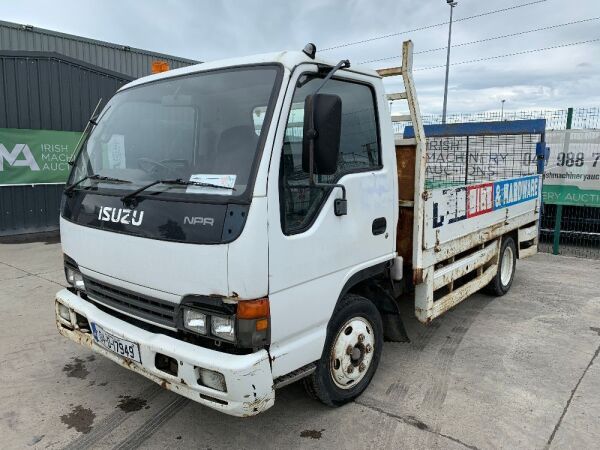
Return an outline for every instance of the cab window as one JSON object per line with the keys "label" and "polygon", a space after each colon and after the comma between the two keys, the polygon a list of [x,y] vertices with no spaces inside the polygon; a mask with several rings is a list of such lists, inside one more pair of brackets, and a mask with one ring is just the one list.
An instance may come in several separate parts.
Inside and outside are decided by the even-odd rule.
{"label": "cab window", "polygon": [[[280,200],[282,227],[285,234],[295,234],[308,229],[331,191],[328,187],[310,187],[308,173],[302,171],[302,149],[304,110],[304,103],[306,96],[312,94],[323,80],[317,77],[308,78],[301,77],[293,99],[285,134],[280,167]],[[369,171],[381,168],[380,150],[375,99],[371,87],[361,83],[331,79],[320,92],[338,95],[342,101],[342,115],[340,149],[337,171],[332,175],[316,175],[316,181],[326,183],[332,183],[338,180],[345,174],[360,171]]]}

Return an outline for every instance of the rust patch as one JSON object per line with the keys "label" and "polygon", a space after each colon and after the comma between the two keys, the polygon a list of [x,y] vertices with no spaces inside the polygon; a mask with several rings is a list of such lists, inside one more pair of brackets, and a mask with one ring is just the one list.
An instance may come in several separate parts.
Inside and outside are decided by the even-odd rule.
{"label": "rust patch", "polygon": [[413,283],[416,284],[414,285],[423,283],[423,269],[421,268],[415,268],[417,269],[413,269]]}
{"label": "rust patch", "polygon": [[305,430],[300,433],[300,436],[304,438],[317,439],[321,439],[322,435],[322,433],[326,430],[324,429],[319,430],[321,431],[315,430]]}
{"label": "rust patch", "polygon": [[[248,413],[248,415],[252,415],[265,410],[270,400],[268,395],[263,396],[265,397],[258,398],[255,391],[253,392],[254,400],[250,402],[244,402],[243,406]],[[255,390],[254,384],[253,387]]]}
{"label": "rust patch", "polygon": [[165,389],[169,390],[171,385],[172,384],[168,381],[163,379],[160,384],[160,386],[164,389]]}
{"label": "rust patch", "polygon": [[132,412],[138,411],[145,407],[146,407],[147,401],[144,399],[135,397],[125,396],[119,396],[120,399],[118,404],[116,407],[127,413]]}
{"label": "rust patch", "polygon": [[94,412],[90,408],[85,408],[81,405],[77,405],[69,414],[61,415],[60,418],[62,423],[66,424],[68,429],[73,428],[77,431],[81,433],[86,434],[90,432],[92,427],[93,422],[96,416]]}
{"label": "rust patch", "polygon": [[89,373],[85,366],[85,361],[77,357],[73,357],[71,363],[66,363],[62,370],[62,371],[66,373],[68,377],[72,377],[81,379],[85,379]]}
{"label": "rust patch", "polygon": [[130,360],[125,358],[120,361],[122,365],[130,369],[131,369],[132,365],[132,360]]}

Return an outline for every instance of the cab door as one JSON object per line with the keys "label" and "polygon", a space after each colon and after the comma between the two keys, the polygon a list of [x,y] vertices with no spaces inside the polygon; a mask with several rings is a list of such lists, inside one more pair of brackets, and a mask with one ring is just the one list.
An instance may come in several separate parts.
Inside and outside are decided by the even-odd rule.
{"label": "cab door", "polygon": [[[323,76],[316,73],[316,65],[298,67],[287,92],[275,141],[268,182],[269,262],[269,295],[271,307],[271,352],[274,378],[320,358],[325,338],[327,324],[346,280],[359,272],[394,258],[397,214],[396,199],[396,174],[390,118],[385,118],[383,131],[378,116],[378,111],[388,112],[383,93],[375,90],[382,85],[377,78],[340,70],[322,89],[321,93],[338,95],[342,102],[340,153],[337,172],[330,176],[316,176],[319,183],[343,183],[347,192],[347,215],[335,216],[334,200],[343,196],[340,188],[309,187],[308,173],[302,171],[302,143],[305,98],[321,84]],[[382,140],[382,131],[388,137]]]}

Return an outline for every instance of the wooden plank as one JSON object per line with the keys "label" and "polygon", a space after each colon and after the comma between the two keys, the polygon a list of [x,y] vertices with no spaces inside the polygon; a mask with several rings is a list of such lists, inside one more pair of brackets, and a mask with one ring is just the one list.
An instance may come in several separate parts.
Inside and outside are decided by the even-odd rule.
{"label": "wooden plank", "polygon": [[403,93],[395,93],[387,94],[387,99],[392,101],[397,100],[403,100],[407,99],[407,93],[405,92],[401,92]]}
{"label": "wooden plank", "polygon": [[415,146],[416,144],[416,139],[412,138],[403,138],[399,136],[401,135],[396,135],[395,138],[395,143],[396,147],[401,146]]}
{"label": "wooden plank", "polygon": [[412,260],[412,238],[414,214],[413,210],[409,208],[399,208],[399,216],[397,230],[396,250],[399,256],[402,256],[405,265],[410,265]]}
{"label": "wooden plank", "polygon": [[[400,205],[406,206],[410,203],[414,204],[414,180],[415,170],[414,166],[415,162],[415,144],[411,145],[396,145],[396,153],[398,185],[399,201]],[[412,207],[400,207],[397,231],[396,249],[399,256],[402,256],[406,265],[412,265],[413,243],[414,211]]]}
{"label": "wooden plank", "polygon": [[395,115],[391,116],[392,122],[398,123],[399,122],[412,122],[412,117],[410,114],[406,114],[404,115]]}
{"label": "wooden plank", "polygon": [[477,251],[472,254],[451,263],[434,272],[434,291],[449,284],[453,281],[482,266],[495,256],[499,247],[497,242],[493,242],[486,247]]}
{"label": "wooden plank", "polygon": [[399,200],[414,201],[415,191],[415,185],[414,181],[415,173],[415,146],[396,146],[396,158],[397,164]]}
{"label": "wooden plank", "polygon": [[393,67],[391,68],[380,69],[376,71],[381,77],[385,77],[402,75],[402,67]]}

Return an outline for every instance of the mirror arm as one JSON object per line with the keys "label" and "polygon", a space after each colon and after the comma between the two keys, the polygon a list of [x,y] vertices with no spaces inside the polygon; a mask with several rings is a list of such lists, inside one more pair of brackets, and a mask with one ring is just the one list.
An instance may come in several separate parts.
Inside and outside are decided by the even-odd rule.
{"label": "mirror arm", "polygon": [[350,61],[346,59],[347,60],[342,60],[335,65],[329,72],[325,77],[320,85],[313,93],[313,95],[318,93],[331,78],[335,72],[339,70],[340,69],[345,69],[350,67]]}

